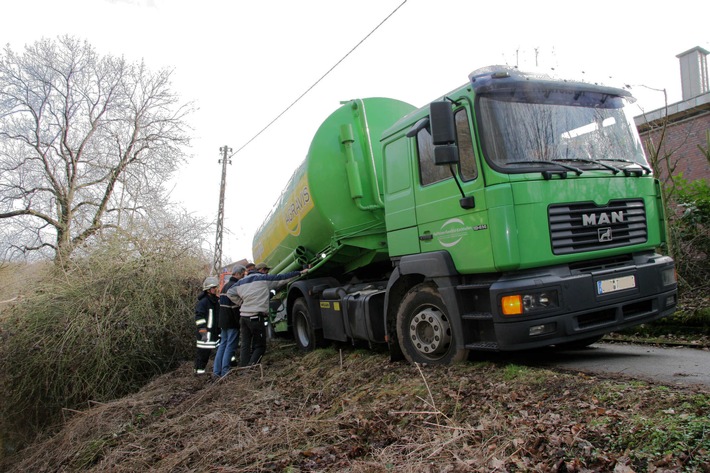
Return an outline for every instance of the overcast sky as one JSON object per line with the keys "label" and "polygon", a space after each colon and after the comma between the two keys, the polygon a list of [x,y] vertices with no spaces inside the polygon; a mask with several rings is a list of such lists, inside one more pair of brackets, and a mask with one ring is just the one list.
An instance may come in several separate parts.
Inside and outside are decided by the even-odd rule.
{"label": "overcast sky", "polygon": [[[123,56],[132,61],[144,60],[151,69],[174,68],[173,88],[186,101],[194,101],[199,109],[190,121],[195,130],[190,162],[178,172],[171,197],[191,212],[215,222],[218,209],[221,172],[219,147],[228,146],[235,152],[227,172],[223,251],[223,263],[251,257],[252,235],[272,207],[295,168],[302,162],[316,128],[343,100],[376,96],[398,98],[419,107],[466,82],[469,71],[493,64],[517,65],[522,69],[554,69],[573,78],[629,86],[638,100],[638,114],[664,106],[663,88],[671,104],[681,100],[679,63],[676,55],[697,46],[710,50],[710,1],[680,0],[656,6],[638,0],[579,2],[550,0],[497,2],[466,0],[257,0],[21,0],[3,4],[0,42],[18,52],[36,40],[69,34],[89,41],[99,53]],[[362,43],[266,131],[252,139],[364,39]]]}

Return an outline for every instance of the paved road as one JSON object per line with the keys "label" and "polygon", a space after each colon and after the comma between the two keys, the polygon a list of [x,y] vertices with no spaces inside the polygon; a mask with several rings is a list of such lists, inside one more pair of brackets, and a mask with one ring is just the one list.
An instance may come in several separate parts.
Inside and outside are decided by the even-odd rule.
{"label": "paved road", "polygon": [[710,390],[710,351],[697,349],[681,348],[659,348],[641,345],[597,343],[583,350],[556,350],[552,349],[538,350],[528,353],[524,356],[510,354],[502,355],[506,360],[516,363],[602,374],[618,374],[637,379],[655,381],[666,385],[695,386]]}

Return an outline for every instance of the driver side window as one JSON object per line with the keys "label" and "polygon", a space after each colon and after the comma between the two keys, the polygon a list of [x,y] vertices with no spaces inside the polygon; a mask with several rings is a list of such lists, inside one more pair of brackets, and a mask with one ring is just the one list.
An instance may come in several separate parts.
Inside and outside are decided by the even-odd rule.
{"label": "driver side window", "polygon": [[420,181],[423,186],[429,185],[452,177],[451,173],[448,166],[438,166],[434,164],[434,149],[431,134],[428,128],[423,128],[417,134],[417,143],[419,159]]}
{"label": "driver side window", "polygon": [[470,131],[468,116],[464,107],[455,112],[455,120],[457,135],[457,141],[460,161],[459,168],[460,175],[464,181],[474,180],[477,176],[477,171],[472,138]]}

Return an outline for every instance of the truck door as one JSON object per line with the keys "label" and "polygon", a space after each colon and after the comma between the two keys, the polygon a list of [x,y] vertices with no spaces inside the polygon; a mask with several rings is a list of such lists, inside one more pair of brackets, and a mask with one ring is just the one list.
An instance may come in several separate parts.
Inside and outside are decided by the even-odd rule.
{"label": "truck door", "polygon": [[401,136],[394,140],[383,145],[384,181],[385,190],[384,194],[386,226],[389,252],[390,256],[399,256],[411,254],[418,254],[420,250],[415,210],[414,187],[412,177],[412,161],[410,157],[414,154],[412,139]]}
{"label": "truck door", "polygon": [[[426,127],[419,130],[416,136],[414,197],[416,208],[416,215],[421,252],[445,250],[449,252],[458,270],[462,273],[488,271],[493,270],[493,262],[488,226],[488,216],[483,183],[483,176],[479,174],[476,147],[473,139],[469,109],[465,99],[460,99],[463,105],[454,110],[454,116],[459,162],[455,165],[436,165],[434,159],[434,150],[430,129]],[[463,196],[468,197],[466,205],[462,206]]]}

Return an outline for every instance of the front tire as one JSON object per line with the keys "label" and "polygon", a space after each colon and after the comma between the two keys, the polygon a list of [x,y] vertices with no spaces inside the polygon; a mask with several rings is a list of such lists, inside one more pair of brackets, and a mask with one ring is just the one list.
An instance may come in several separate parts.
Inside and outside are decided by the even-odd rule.
{"label": "front tire", "polygon": [[456,348],[457,336],[453,330],[447,309],[436,287],[430,283],[421,283],[409,290],[400,304],[397,316],[397,335],[402,353],[409,362],[445,365],[465,360],[468,356],[468,350]]}

